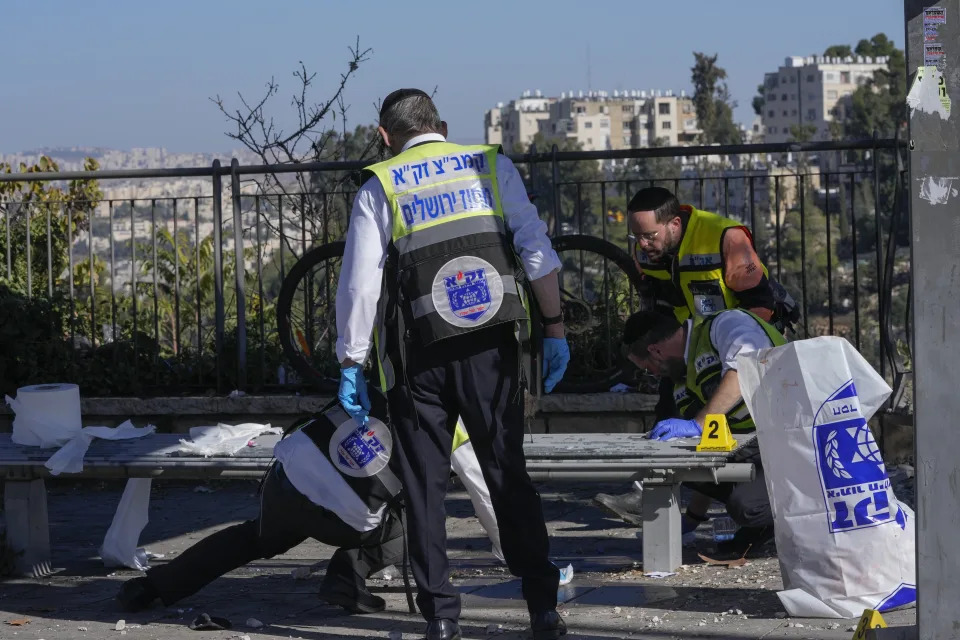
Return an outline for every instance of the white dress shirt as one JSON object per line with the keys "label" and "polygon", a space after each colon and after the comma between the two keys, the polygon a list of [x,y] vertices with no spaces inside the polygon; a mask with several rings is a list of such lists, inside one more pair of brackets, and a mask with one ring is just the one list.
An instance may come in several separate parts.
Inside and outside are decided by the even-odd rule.
{"label": "white dress shirt", "polygon": [[[757,321],[742,310],[734,309],[719,313],[712,323],[710,331],[710,337],[719,354],[722,365],[721,376],[731,369],[736,371],[736,358],[741,353],[746,353],[774,346],[771,339]],[[684,355],[684,361],[688,361],[690,344],[692,333],[692,320],[687,320],[687,337]]]}
{"label": "white dress shirt", "polygon": [[283,466],[283,471],[293,486],[313,503],[334,513],[355,530],[362,532],[373,530],[381,523],[387,505],[383,505],[375,512],[370,511],[366,503],[350,486],[308,435],[298,430],[278,442],[274,448],[274,454]]}
{"label": "white dress shirt", "polygon": [[[364,362],[370,349],[378,302],[381,292],[382,274],[392,236],[392,213],[384,190],[378,179],[370,179],[358,191],[352,209],[336,296],[336,318],[338,335],[336,347],[338,361],[348,359],[360,363]],[[560,261],[551,244],[546,225],[539,217],[537,209],[530,201],[525,187],[515,166],[505,155],[497,157],[496,170],[500,196],[506,225],[513,235],[514,248],[529,279],[536,280],[560,268]],[[443,135],[430,133],[414,137],[403,146],[403,151],[422,142],[445,141]]]}

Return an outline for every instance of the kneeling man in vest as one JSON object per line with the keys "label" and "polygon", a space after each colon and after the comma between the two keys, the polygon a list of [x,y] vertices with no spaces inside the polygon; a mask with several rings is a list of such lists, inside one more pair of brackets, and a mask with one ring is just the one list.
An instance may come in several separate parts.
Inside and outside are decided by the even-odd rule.
{"label": "kneeling man in vest", "polygon": [[257,518],[220,530],[193,545],[171,561],[149,569],[144,576],[124,582],[116,599],[126,611],[140,611],[159,598],[166,607],[195,593],[221,575],[254,561],[282,554],[309,538],[338,548],[330,560],[318,596],[323,601],[341,606],[352,613],[372,613],[384,610],[385,601],[368,590],[364,581],[372,574],[402,560],[402,529],[396,502],[402,484],[388,466],[393,444],[388,426],[374,418],[362,426],[337,404],[297,426],[274,447],[276,460],[264,477],[260,492],[260,511]]}
{"label": "kneeling man in vest", "polygon": [[[736,359],[738,354],[784,344],[785,340],[777,329],[749,311],[730,309],[710,315],[696,326],[691,319],[680,323],[674,314],[657,311],[643,311],[631,315],[625,324],[623,340],[629,358],[636,366],[667,377],[675,384],[683,383],[703,406],[692,419],[671,418],[657,422],[649,437],[662,440],[700,437],[706,414],[725,414],[733,434],[743,442],[756,429],[740,394]],[[758,449],[754,438],[734,454],[735,460],[754,463],[756,470],[755,480],[742,483],[688,483],[689,487],[724,504],[730,516],[740,527],[733,540],[720,544],[719,554],[741,554],[773,538],[773,518]]]}

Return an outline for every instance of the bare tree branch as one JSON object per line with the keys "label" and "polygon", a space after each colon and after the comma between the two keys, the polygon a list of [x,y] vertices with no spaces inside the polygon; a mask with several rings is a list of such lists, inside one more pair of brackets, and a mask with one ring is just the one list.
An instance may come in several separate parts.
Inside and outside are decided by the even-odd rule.
{"label": "bare tree branch", "polygon": [[[266,84],[263,94],[254,101],[238,92],[239,107],[229,107],[219,95],[211,99],[231,126],[224,134],[252,153],[264,164],[287,164],[338,160],[373,158],[378,148],[376,137],[367,133],[362,146],[357,148],[357,137],[348,130],[348,106],[344,93],[350,80],[364,62],[369,60],[373,52],[372,48],[361,48],[358,36],[354,45],[348,48],[347,70],[340,74],[331,94],[323,100],[316,101],[311,97],[319,77],[300,60],[292,74],[298,85],[289,102],[296,121],[289,130],[284,130],[268,112],[268,107],[279,92],[279,85],[273,77]],[[326,194],[342,191],[351,176],[343,172],[321,175],[295,173],[293,179],[272,173],[255,180],[258,193],[277,197],[283,204],[283,217],[295,220],[300,217],[298,226],[310,223],[314,228],[319,223],[327,226],[333,213],[328,205]],[[288,236],[275,219],[263,212],[261,217],[271,231],[278,234],[287,248],[293,251],[293,245],[302,242],[302,238]],[[341,213],[348,203],[336,206]]]}

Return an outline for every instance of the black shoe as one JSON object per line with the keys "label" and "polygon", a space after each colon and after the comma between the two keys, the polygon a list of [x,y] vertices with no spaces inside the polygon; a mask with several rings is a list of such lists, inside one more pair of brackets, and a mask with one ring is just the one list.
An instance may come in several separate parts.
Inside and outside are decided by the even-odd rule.
{"label": "black shoe", "polygon": [[461,640],[461,634],[459,625],[456,621],[447,619],[432,620],[428,623],[425,636],[425,640]]}
{"label": "black shoe", "polygon": [[746,554],[756,552],[761,546],[774,539],[774,526],[762,526],[760,527],[740,527],[736,532],[732,540],[721,542],[716,545],[718,559],[728,556],[732,558],[744,557]]}
{"label": "black shoe", "polygon": [[531,627],[534,640],[555,640],[566,634],[567,630],[564,620],[555,609],[531,614]]}
{"label": "black shoe", "polygon": [[116,597],[117,601],[124,611],[131,612],[137,612],[148,608],[155,600],[159,598],[159,594],[148,578],[144,577],[138,577],[129,580],[123,583]]}
{"label": "black shoe", "polygon": [[358,587],[345,580],[338,578],[325,579],[320,588],[318,594],[319,599],[330,604],[337,605],[352,613],[358,614],[377,613],[385,610],[385,603],[384,599],[374,595],[364,587]]}
{"label": "black shoe", "polygon": [[613,495],[602,493],[597,494],[594,498],[594,502],[602,507],[610,513],[630,524],[637,526],[642,525],[642,494],[638,491],[634,490],[621,495]]}

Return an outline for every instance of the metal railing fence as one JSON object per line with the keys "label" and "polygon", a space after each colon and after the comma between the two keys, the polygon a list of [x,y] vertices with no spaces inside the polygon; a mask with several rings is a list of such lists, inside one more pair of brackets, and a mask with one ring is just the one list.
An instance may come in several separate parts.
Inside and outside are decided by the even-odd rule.
{"label": "metal railing fence", "polygon": [[[276,332],[275,303],[281,282],[298,257],[311,247],[344,237],[361,162],[308,163],[295,165],[242,166],[235,160],[228,166],[124,171],[0,173],[0,278],[7,296],[53,323],[46,335],[32,335],[46,324],[22,328],[25,352],[40,340],[60,337],[65,348],[42,351],[27,368],[50,366],[67,379],[80,379],[100,393],[143,394],[282,390],[297,384],[282,357]],[[576,233],[598,236],[627,249],[626,204],[633,192],[646,185],[668,186],[686,203],[740,220],[752,230],[758,252],[773,276],[785,285],[803,309],[800,335],[843,334],[885,375],[895,366],[894,357],[909,341],[909,257],[890,236],[907,238],[892,195],[905,177],[894,160],[901,143],[876,138],[862,141],[632,149],[601,152],[535,152],[512,156],[553,236]],[[138,180],[148,196],[117,197],[116,190],[95,201],[34,197],[31,185],[51,186],[94,179],[101,187]],[[302,173],[316,189],[288,193],[283,176]],[[167,195],[162,186],[175,182],[192,195]],[[273,176],[269,192],[258,177]],[[15,374],[21,379],[39,373],[28,369]],[[12,327],[9,340],[22,340]]]}

